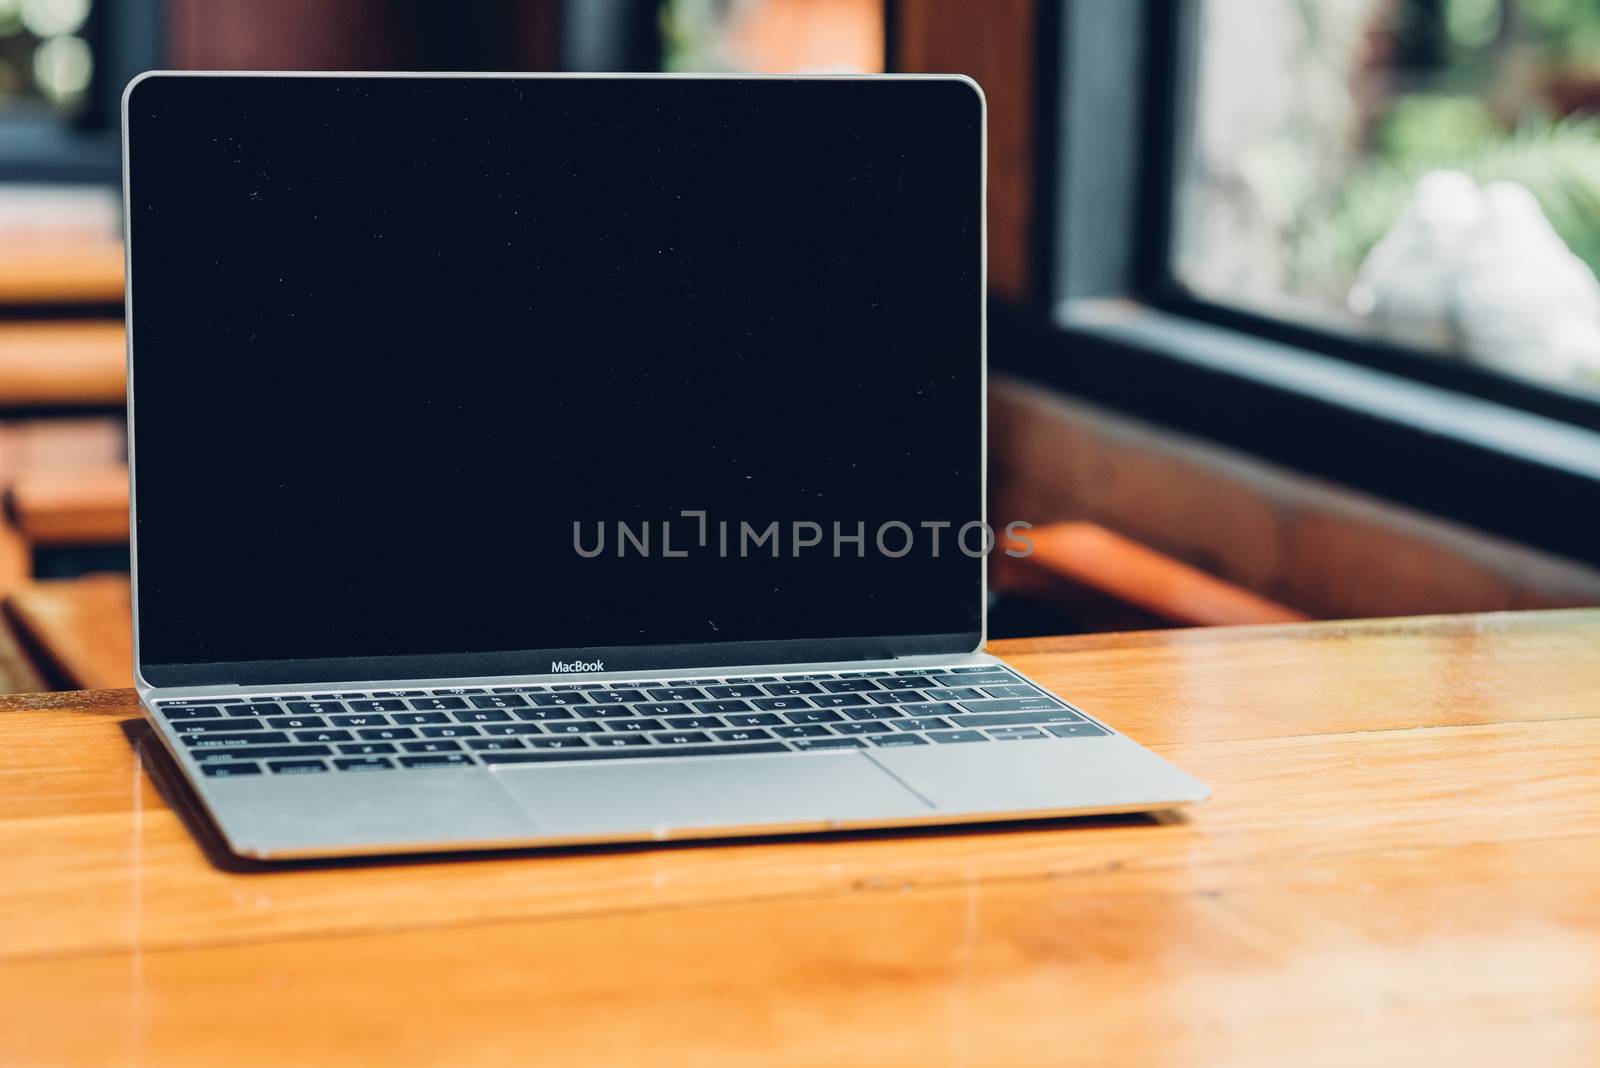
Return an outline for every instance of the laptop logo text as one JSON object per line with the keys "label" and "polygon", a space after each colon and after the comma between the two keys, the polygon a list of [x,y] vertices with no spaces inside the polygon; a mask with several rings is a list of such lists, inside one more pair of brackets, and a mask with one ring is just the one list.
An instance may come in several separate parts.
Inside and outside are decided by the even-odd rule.
{"label": "laptop logo text", "polygon": [[589,672],[596,672],[604,670],[604,664],[600,661],[589,662],[577,661],[551,661],[550,673]]}

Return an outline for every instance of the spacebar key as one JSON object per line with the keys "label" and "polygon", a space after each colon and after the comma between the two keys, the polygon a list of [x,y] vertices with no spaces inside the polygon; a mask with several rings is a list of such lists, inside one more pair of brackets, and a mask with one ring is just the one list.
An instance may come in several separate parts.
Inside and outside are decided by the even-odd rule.
{"label": "spacebar key", "polygon": [[689,746],[669,745],[645,748],[569,749],[543,750],[532,752],[485,752],[478,754],[482,763],[489,765],[619,759],[633,759],[792,752],[783,743],[770,743]]}

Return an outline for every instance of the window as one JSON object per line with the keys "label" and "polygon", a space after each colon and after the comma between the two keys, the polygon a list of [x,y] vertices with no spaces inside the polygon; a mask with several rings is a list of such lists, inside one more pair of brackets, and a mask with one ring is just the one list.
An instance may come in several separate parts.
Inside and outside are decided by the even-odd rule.
{"label": "window", "polygon": [[666,69],[676,71],[734,71],[772,73],[871,73],[883,71],[884,53],[883,0],[667,0],[662,15]]}
{"label": "window", "polygon": [[1175,209],[1166,266],[1182,290],[1203,301],[1337,332],[1353,340],[1406,347],[1435,357],[1600,400],[1600,24],[1600,3],[1584,0],[1197,0],[1187,42],[1191,99],[1173,160]]}
{"label": "window", "polygon": [[22,115],[72,120],[82,112],[94,65],[91,47],[84,32],[91,14],[92,0],[0,0],[0,106],[7,117]]}

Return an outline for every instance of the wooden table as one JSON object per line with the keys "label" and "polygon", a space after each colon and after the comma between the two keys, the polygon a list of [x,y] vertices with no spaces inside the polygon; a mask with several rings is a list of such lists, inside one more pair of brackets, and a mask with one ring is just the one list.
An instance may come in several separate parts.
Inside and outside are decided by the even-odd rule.
{"label": "wooden table", "polygon": [[1215,798],[1186,816],[1108,818],[1002,828],[266,869],[207,854],[166,798],[180,799],[124,691],[8,698],[0,712],[0,1063],[7,1065],[687,1065],[1147,1065],[1600,1064],[1600,611],[1574,611],[1138,634],[1004,643],[996,650],[1210,782]]}

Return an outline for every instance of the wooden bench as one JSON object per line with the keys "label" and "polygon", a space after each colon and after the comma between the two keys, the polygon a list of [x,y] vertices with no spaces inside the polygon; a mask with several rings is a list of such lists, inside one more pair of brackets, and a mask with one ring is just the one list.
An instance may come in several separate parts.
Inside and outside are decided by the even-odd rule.
{"label": "wooden bench", "polygon": [[5,616],[40,673],[59,689],[94,689],[133,686],[130,580],[126,574],[86,576],[78,579],[29,583],[13,591],[3,602]]}
{"label": "wooden bench", "polygon": [[1049,524],[1025,532],[1035,546],[1029,556],[1017,558],[1006,556],[1001,545],[994,556],[998,583],[1004,588],[1060,606],[1109,620],[1123,628],[1138,626],[1201,626],[1291,622],[1307,620],[1306,614],[1221,579],[1095,523],[1074,521]]}
{"label": "wooden bench", "polygon": [[44,406],[75,407],[122,407],[125,399],[126,375],[125,331],[120,320],[85,320],[81,321],[22,321],[0,322],[0,408],[20,408]]}
{"label": "wooden bench", "polygon": [[16,478],[6,493],[6,510],[14,527],[29,543],[38,546],[113,545],[127,543],[130,528],[127,466],[118,465],[86,468],[60,468],[26,473]]}

